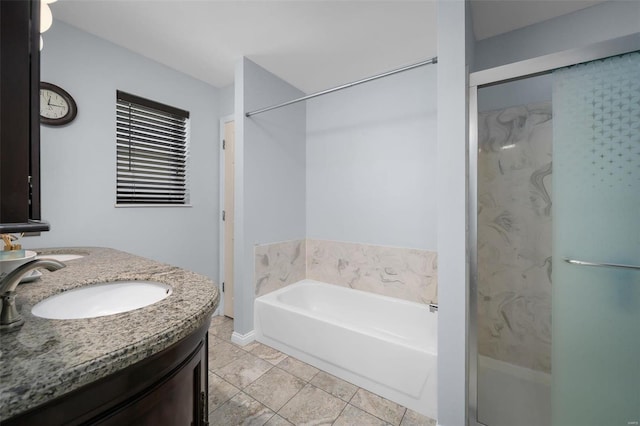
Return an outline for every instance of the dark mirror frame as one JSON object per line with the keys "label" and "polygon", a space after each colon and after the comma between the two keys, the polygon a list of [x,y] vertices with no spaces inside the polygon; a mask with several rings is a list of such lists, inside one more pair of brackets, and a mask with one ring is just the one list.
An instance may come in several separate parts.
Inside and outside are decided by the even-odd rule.
{"label": "dark mirror frame", "polygon": [[40,187],[40,130],[39,107],[40,64],[39,38],[40,0],[1,0],[0,6],[0,232],[30,232],[45,231],[49,229],[48,223],[41,222]]}

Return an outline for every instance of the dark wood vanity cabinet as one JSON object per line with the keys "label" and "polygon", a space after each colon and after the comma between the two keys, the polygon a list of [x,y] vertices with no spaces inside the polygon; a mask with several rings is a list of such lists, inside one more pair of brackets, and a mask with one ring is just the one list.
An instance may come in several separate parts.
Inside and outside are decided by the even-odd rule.
{"label": "dark wood vanity cabinet", "polygon": [[129,425],[144,426],[201,426],[208,425],[208,380],[207,369],[208,349],[208,322],[194,333],[163,351],[107,377],[85,386],[28,412],[3,422],[2,426],[33,425],[81,425],[122,426]]}
{"label": "dark wood vanity cabinet", "polygon": [[0,4],[0,232],[46,231],[50,227],[40,221],[40,122],[39,109],[40,63],[39,40],[40,0],[12,1],[2,0]]}
{"label": "dark wood vanity cabinet", "polygon": [[206,366],[207,356],[204,341],[200,348],[195,351],[175,373],[158,383],[142,395],[130,401],[115,412],[109,412],[106,417],[101,420],[97,420],[94,424],[102,426],[142,425],[201,425],[206,424],[207,417]]}

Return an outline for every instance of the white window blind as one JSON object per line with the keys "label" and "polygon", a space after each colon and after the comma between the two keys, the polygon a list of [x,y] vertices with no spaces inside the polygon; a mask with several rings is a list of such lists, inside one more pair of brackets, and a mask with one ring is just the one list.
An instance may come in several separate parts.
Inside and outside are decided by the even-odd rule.
{"label": "white window blind", "polygon": [[117,205],[124,205],[183,205],[189,203],[188,181],[189,131],[189,112],[117,90],[116,124],[117,142]]}

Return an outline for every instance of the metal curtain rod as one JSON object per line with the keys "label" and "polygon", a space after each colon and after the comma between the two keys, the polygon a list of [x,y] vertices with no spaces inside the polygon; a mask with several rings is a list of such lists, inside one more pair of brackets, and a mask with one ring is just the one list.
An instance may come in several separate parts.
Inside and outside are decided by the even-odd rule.
{"label": "metal curtain rod", "polygon": [[342,85],[308,95],[289,101],[260,109],[245,113],[245,116],[248,117],[268,111],[286,106],[313,98],[330,93],[348,88],[371,81],[409,70],[426,65],[435,64],[437,63],[437,56],[424,61],[403,67],[380,74]]}

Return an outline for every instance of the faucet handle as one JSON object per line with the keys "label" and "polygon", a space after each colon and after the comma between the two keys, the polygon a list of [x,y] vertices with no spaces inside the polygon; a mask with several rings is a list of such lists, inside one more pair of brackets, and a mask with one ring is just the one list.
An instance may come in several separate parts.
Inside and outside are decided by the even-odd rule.
{"label": "faucet handle", "polygon": [[24,319],[17,311],[15,303],[15,291],[11,291],[0,295],[1,306],[0,319],[0,332],[9,331],[19,327],[24,323]]}
{"label": "faucet handle", "polygon": [[65,264],[52,259],[36,259],[21,265],[12,271],[0,281],[0,296],[1,302],[0,323],[0,332],[12,330],[22,325],[24,320],[17,310],[15,304],[15,290],[21,279],[26,273],[40,267],[44,268],[50,271],[54,271],[65,267]]}

